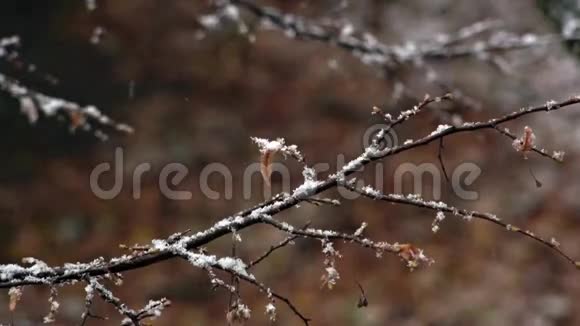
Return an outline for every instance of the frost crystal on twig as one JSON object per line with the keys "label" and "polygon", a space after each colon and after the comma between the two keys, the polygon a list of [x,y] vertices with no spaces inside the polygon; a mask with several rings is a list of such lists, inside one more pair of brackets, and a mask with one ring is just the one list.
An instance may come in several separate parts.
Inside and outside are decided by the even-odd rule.
{"label": "frost crystal on twig", "polygon": [[250,319],[251,315],[251,310],[246,305],[239,301],[236,301],[226,315],[227,321],[229,325],[242,325],[246,323],[246,321]]}
{"label": "frost crystal on twig", "polygon": [[322,252],[325,257],[324,263],[325,267],[325,274],[321,276],[322,285],[327,287],[331,291],[337,283],[341,276],[335,266],[335,259],[342,257],[338,251],[334,249],[333,243],[329,241],[322,241],[323,248]]}
{"label": "frost crystal on twig", "polygon": [[276,308],[272,303],[268,303],[270,304],[267,304],[265,309],[265,313],[268,317],[270,321],[271,322],[275,322],[277,317]]}
{"label": "frost crystal on twig", "polygon": [[313,169],[305,166],[302,173],[304,178],[303,183],[293,191],[293,197],[303,198],[311,195],[321,183],[321,181],[317,181],[316,176],[316,171]]}
{"label": "frost crystal on twig", "polygon": [[363,222],[359,228],[355,231],[353,235],[356,237],[361,237],[365,229],[367,228],[368,224],[365,222]]}
{"label": "frost crystal on twig", "polygon": [[59,302],[56,300],[58,293],[56,287],[51,287],[50,294],[48,301],[50,304],[50,310],[47,316],[44,317],[43,322],[44,323],[51,323],[55,322],[56,318],[56,315],[60,306]]}
{"label": "frost crystal on twig", "polygon": [[435,130],[428,136],[432,136],[435,135],[440,134],[446,130],[450,128],[452,128],[452,126],[444,124],[445,125],[439,125],[436,130]]}
{"label": "frost crystal on twig", "polygon": [[442,211],[438,211],[435,218],[432,223],[432,231],[433,233],[437,233],[440,228],[439,226],[441,222],[445,219],[445,215]]}
{"label": "frost crystal on twig", "polygon": [[565,152],[563,151],[554,151],[551,157],[560,162],[563,162],[565,154]]}

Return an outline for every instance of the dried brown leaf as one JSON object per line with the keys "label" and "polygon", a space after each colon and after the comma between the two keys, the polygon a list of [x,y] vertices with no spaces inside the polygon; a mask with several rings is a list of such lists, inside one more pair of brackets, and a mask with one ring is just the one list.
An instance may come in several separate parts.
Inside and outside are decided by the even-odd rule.
{"label": "dried brown leaf", "polygon": [[14,288],[10,288],[9,293],[9,299],[10,297],[9,304],[9,309],[10,311],[14,311],[19,300],[22,295],[22,293],[21,288],[17,287],[12,287]]}
{"label": "dried brown leaf", "polygon": [[261,173],[264,180],[267,185],[270,186],[271,184],[270,178],[272,173],[272,165],[273,157],[275,153],[275,151],[265,151],[262,155],[260,160],[261,166],[260,165],[261,171]]}

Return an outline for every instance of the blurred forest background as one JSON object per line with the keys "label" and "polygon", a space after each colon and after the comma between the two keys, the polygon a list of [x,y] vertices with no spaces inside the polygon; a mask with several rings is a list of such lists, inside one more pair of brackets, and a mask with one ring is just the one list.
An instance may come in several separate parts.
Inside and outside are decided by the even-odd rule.
{"label": "blurred forest background", "polygon": [[[145,243],[185,229],[199,230],[230,214],[262,201],[260,174],[254,175],[255,190],[250,201],[241,196],[243,169],[260,158],[249,137],[283,138],[299,146],[310,162],[328,162],[335,168],[338,153],[352,159],[361,152],[363,132],[378,121],[370,113],[374,104],[394,115],[411,107],[427,93],[440,96],[448,90],[426,78],[424,70],[410,66],[396,70],[387,78],[349,53],[325,44],[291,39],[276,31],[258,31],[253,42],[230,24],[201,36],[197,17],[209,8],[204,0],[100,0],[96,11],[87,11],[84,1],[4,1],[0,3],[0,36],[21,36],[20,57],[38,66],[38,73],[26,73],[10,64],[0,62],[0,70],[45,93],[86,104],[94,104],[111,116],[136,128],[133,136],[110,132],[110,140],[103,143],[88,133],[71,133],[64,122],[50,118],[31,126],[12,97],[0,93],[0,248],[0,262],[9,263],[31,255],[54,265],[122,254],[119,244]],[[446,220],[437,234],[431,232],[432,212],[359,199],[334,208],[303,205],[281,215],[296,226],[312,220],[312,225],[351,232],[366,220],[369,236],[391,242],[413,242],[437,261],[434,265],[411,272],[392,255],[377,259],[372,252],[338,243],[343,258],[337,262],[342,277],[334,291],[320,288],[324,265],[319,242],[305,240],[283,249],[255,269],[256,275],[292,300],[317,325],[580,325],[580,284],[577,270],[541,245],[479,221]],[[567,152],[563,165],[532,154],[527,161],[513,149],[509,140],[492,131],[446,138],[444,158],[450,170],[464,162],[475,162],[484,172],[469,189],[478,191],[480,200],[465,202],[444,190],[445,202],[490,213],[549,237],[554,235],[572,257],[580,257],[580,156],[580,111],[573,109],[528,117],[507,126],[518,135],[526,124],[535,129],[538,146]],[[441,81],[467,96],[475,105],[457,101],[426,113],[397,135],[400,140],[422,136],[460,116],[465,121],[483,120],[527,106],[579,95],[580,69],[574,48],[555,43],[547,47],[510,52],[505,57],[511,68],[508,74],[481,60],[464,58],[429,63]],[[575,1],[379,0],[351,1],[346,9],[333,13],[338,1],[279,1],[259,2],[314,19],[334,14],[390,44],[426,40],[488,18],[503,20],[505,30],[521,33],[558,33],[573,20],[579,8]],[[223,290],[213,291],[205,274],[176,259],[125,274],[125,285],[112,289],[130,305],[141,306],[153,297],[167,296],[173,304],[154,325],[224,325],[229,296]],[[125,149],[125,188],[114,200],[100,200],[90,191],[89,173],[99,163],[112,161],[116,147]],[[48,310],[47,288],[27,288],[14,314],[10,315],[7,294],[0,295],[0,324],[38,325]],[[200,192],[199,174],[212,161],[227,165],[234,175],[233,199],[210,200]],[[179,188],[193,192],[192,200],[174,202],[162,196],[158,184],[159,170],[168,162],[184,163],[191,173]],[[268,228],[258,227],[242,232],[239,256],[252,259],[285,236]],[[57,325],[77,325],[84,308],[84,290],[78,286],[62,289]],[[392,191],[391,176],[400,163],[437,162],[437,145],[430,145],[384,161],[385,191]],[[267,325],[262,294],[242,285],[243,300],[254,309],[250,325]],[[153,164],[153,171],[144,175],[141,200],[132,199],[131,179],[134,166],[143,162]],[[90,320],[88,325],[118,324],[120,317],[111,307],[99,303],[93,311],[111,318],[107,321]],[[296,325],[300,321],[280,304],[278,325]],[[229,253],[232,239],[227,237],[211,245],[214,252]],[[365,289],[370,306],[358,310],[358,281]],[[294,184],[301,183],[301,167],[288,161]],[[107,30],[98,44],[90,42],[96,25]],[[395,77],[406,85],[406,95],[395,98]],[[214,189],[223,189],[223,181],[217,174],[209,182]],[[280,176],[273,174],[273,191],[281,190]],[[47,83],[44,73],[57,77],[58,83]],[[529,168],[543,185],[536,187]]]}

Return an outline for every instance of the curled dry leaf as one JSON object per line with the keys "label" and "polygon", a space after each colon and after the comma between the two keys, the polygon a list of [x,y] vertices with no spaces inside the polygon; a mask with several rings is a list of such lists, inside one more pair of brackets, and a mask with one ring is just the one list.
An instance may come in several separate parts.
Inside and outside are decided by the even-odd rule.
{"label": "curled dry leaf", "polygon": [[400,248],[399,255],[403,260],[408,261],[416,259],[416,257],[419,252],[418,248],[417,248],[411,244],[400,244],[399,247]]}
{"label": "curled dry leaf", "polygon": [[285,145],[285,141],[282,137],[275,140],[270,140],[262,138],[255,137],[251,137],[252,141],[258,145],[261,155],[260,161],[261,163],[260,169],[262,175],[265,182],[269,187],[270,183],[270,179],[272,171],[272,164],[274,153],[281,152],[285,158],[289,156],[295,159],[301,163],[304,159],[302,155],[298,150],[296,145]]}
{"label": "curled dry leaf", "polygon": [[407,263],[407,267],[411,270],[413,270],[418,267],[422,264],[426,264],[430,265],[435,261],[424,255],[423,251],[411,244],[398,244],[399,251],[398,256]]}
{"label": "curled dry leaf", "polygon": [[365,292],[362,286],[359,282],[356,282],[359,288],[360,292],[360,294],[359,299],[357,304],[357,308],[361,308],[369,306],[368,305],[368,300],[366,296]]}
{"label": "curled dry leaf", "polygon": [[9,304],[9,309],[10,311],[14,311],[18,302],[20,299],[22,295],[22,291],[20,287],[11,287],[9,291],[9,299],[10,297]]}
{"label": "curled dry leaf", "polygon": [[526,126],[525,126],[524,130],[524,134],[521,137],[514,140],[512,146],[519,152],[525,153],[524,154],[524,158],[528,159],[527,158],[526,153],[527,152],[531,151],[534,147],[535,137],[535,135],[530,127]]}
{"label": "curled dry leaf", "polygon": [[69,112],[70,122],[70,128],[71,132],[75,131],[80,127],[86,124],[87,120],[85,116],[82,112],[78,111],[71,111]]}
{"label": "curled dry leaf", "polygon": [[279,151],[284,147],[284,139],[280,138],[276,140],[271,141],[267,139],[255,137],[251,137],[252,141],[258,145],[261,154],[260,163],[260,167],[261,173],[265,182],[269,187],[270,183],[270,178],[272,171],[272,162],[274,154]]}
{"label": "curled dry leaf", "polygon": [[263,178],[265,182],[269,187],[271,183],[270,179],[272,172],[272,165],[273,157],[276,152],[277,151],[266,151],[262,153],[260,161],[260,170]]}
{"label": "curled dry leaf", "polygon": [[249,308],[244,304],[237,302],[230,308],[226,315],[227,324],[231,326],[238,325],[245,325],[248,320],[249,320],[251,316],[251,312]]}

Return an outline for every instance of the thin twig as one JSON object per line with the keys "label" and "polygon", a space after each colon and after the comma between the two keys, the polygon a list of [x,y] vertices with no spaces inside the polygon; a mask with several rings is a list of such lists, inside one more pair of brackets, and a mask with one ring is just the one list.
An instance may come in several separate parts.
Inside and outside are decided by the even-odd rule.
{"label": "thin twig", "polygon": [[[271,246],[270,248],[259,257],[254,260],[248,264],[248,269],[249,269],[258,264],[266,258],[275,251],[286,246],[288,244],[295,240],[295,239],[299,237],[298,235],[293,235],[286,237],[286,238],[276,245]],[[307,228],[310,224],[312,222],[307,222],[302,229],[303,229]]]}
{"label": "thin twig", "polygon": [[[550,155],[543,149],[539,149],[535,146],[530,149],[530,150],[540,155],[550,159],[556,162],[560,163],[562,162],[551,155]],[[493,126],[494,130],[495,130],[501,134],[512,140],[516,140],[518,137],[505,128],[504,129],[500,128],[497,126]]]}
{"label": "thin twig", "polygon": [[444,148],[443,141],[444,138],[442,137],[439,142],[438,154],[437,156],[442,170],[444,174],[445,178],[449,185],[450,184],[451,184],[445,165],[443,161],[443,157],[442,153]]}
{"label": "thin twig", "polygon": [[474,211],[470,211],[465,209],[460,209],[440,202],[428,201],[423,200],[416,195],[407,196],[396,194],[384,194],[376,192],[369,192],[358,189],[347,182],[341,185],[349,190],[360,194],[372,199],[401,204],[424,208],[436,211],[451,213],[456,216],[459,216],[465,219],[478,218],[496,224],[507,230],[521,234],[548,247],[555,252],[564,258],[572,264],[577,266],[577,262],[572,258],[560,249],[559,244],[552,240],[547,240],[529,231],[508,223],[503,222],[493,214]]}

